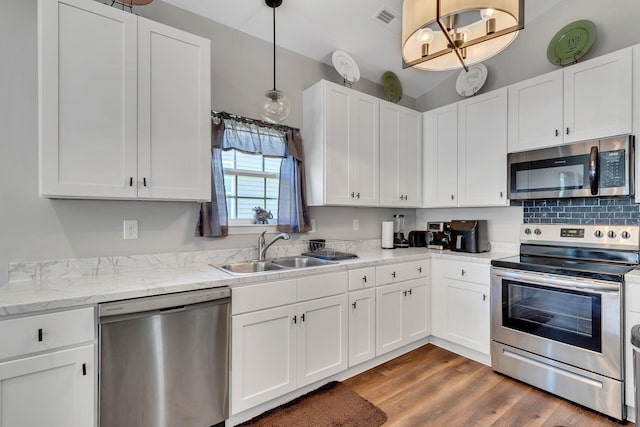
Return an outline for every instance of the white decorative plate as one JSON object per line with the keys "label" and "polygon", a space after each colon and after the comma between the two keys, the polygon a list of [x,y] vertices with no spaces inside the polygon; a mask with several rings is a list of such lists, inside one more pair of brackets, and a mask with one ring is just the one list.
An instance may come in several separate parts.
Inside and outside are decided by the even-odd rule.
{"label": "white decorative plate", "polygon": [[332,55],[332,62],[334,67],[338,73],[342,76],[344,80],[350,83],[356,83],[360,78],[360,71],[356,63],[352,57],[347,53],[340,50],[335,50]]}
{"label": "white decorative plate", "polygon": [[476,94],[482,87],[486,81],[488,72],[486,66],[481,63],[480,63],[469,66],[468,72],[463,69],[458,76],[456,83],[456,90],[460,96],[470,96]]}

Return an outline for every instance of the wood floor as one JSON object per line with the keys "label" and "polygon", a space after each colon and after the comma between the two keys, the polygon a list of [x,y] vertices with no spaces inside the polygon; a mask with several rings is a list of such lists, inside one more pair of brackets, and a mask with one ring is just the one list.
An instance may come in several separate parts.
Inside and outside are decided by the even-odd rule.
{"label": "wood floor", "polygon": [[[538,426],[542,427],[573,426],[587,427],[614,426],[618,427],[622,425],[599,414],[494,372],[489,367],[429,344],[354,377],[344,381],[346,385],[386,412],[388,419],[384,426],[405,426],[409,427],[436,426],[454,427],[461,426]],[[634,426],[631,422],[625,426]]]}

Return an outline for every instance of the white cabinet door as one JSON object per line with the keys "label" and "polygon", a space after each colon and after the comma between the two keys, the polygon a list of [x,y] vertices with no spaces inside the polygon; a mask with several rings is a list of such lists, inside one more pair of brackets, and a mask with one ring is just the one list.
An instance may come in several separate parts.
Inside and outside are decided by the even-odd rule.
{"label": "white cabinet door", "polygon": [[48,197],[107,198],[136,198],[137,161],[136,157],[137,119],[136,16],[92,1],[80,0],[40,0],[38,4],[39,22],[39,123],[40,195]]}
{"label": "white cabinet door", "polygon": [[561,69],[512,85],[508,87],[508,152],[515,152],[562,144],[563,140],[563,70]]}
{"label": "white cabinet door", "polygon": [[301,387],[346,369],[348,365],[347,340],[348,329],[347,324],[347,295],[342,295],[330,297],[298,304],[298,309],[300,324],[300,332],[298,336],[298,357],[297,362],[298,368],[297,385]]}
{"label": "white cabinet door", "polygon": [[457,168],[458,118],[458,104],[453,104],[423,113],[423,207],[446,207],[457,206],[457,179]]}
{"label": "white cabinet door", "polygon": [[430,334],[431,330],[430,297],[430,287],[428,284],[428,279],[419,279],[406,282],[405,309],[405,319],[404,323],[405,329],[405,339],[407,343],[412,342],[418,339],[425,337]]}
{"label": "white cabinet door", "polygon": [[564,69],[564,143],[632,133],[632,56],[631,49],[624,49],[585,62],[573,65]]}
{"label": "white cabinet door", "polygon": [[95,407],[96,373],[94,365],[94,344],[86,346],[9,361],[0,364],[0,423],[2,427],[46,426],[51,427],[86,427],[95,425]]}
{"label": "white cabinet door", "polygon": [[466,347],[488,355],[490,351],[490,319],[489,286],[445,278],[441,278],[443,312],[443,338]]}
{"label": "white cabinet door", "polygon": [[[352,192],[355,191],[354,204],[364,206],[378,206],[379,200],[379,100],[374,97],[353,91],[353,103],[354,111],[352,115],[354,121],[350,123],[355,151],[350,157],[350,166],[354,173],[350,178],[353,183]],[[330,169],[327,173],[332,173],[334,169]]]}
{"label": "white cabinet door", "polygon": [[398,207],[419,207],[421,198],[422,173],[422,121],[420,113],[388,102],[381,101],[380,106],[380,205]]}
{"label": "white cabinet door", "polygon": [[459,195],[458,206],[507,206],[507,88],[503,88],[459,103],[458,128],[458,189]]}
{"label": "white cabinet door", "polygon": [[232,317],[231,386],[231,410],[234,414],[296,389],[296,341],[298,326],[297,306],[293,304],[287,306],[264,310]]}
{"label": "white cabinet door", "polygon": [[349,348],[349,367],[354,366],[365,361],[372,359],[375,355],[375,288],[366,288],[361,290],[349,293],[349,335],[348,333],[349,340],[348,344]]}
{"label": "white cabinet door", "polygon": [[404,298],[403,294],[405,283],[398,283],[376,287],[376,354],[377,356],[403,346]]}
{"label": "white cabinet door", "polygon": [[210,200],[211,135],[210,112],[210,41],[206,39],[139,17],[138,26],[138,102],[139,109],[138,156],[138,185],[139,197],[145,199]]}

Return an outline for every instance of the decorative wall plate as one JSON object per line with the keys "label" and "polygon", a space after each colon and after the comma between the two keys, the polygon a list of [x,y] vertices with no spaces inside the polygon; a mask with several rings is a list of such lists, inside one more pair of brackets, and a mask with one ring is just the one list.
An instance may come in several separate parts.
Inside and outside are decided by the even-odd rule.
{"label": "decorative wall plate", "polygon": [[333,65],[336,70],[343,78],[347,82],[351,84],[357,82],[360,78],[360,71],[356,63],[352,57],[347,53],[340,50],[335,50],[332,55],[332,61]]}
{"label": "decorative wall plate", "polygon": [[591,47],[596,37],[597,32],[595,24],[588,20],[578,20],[567,25],[558,31],[549,44],[547,51],[547,57],[550,62],[556,65],[564,66],[578,62],[588,51]]}
{"label": "decorative wall plate", "polygon": [[399,102],[403,95],[402,85],[397,76],[391,71],[386,71],[388,72],[383,73],[382,79],[382,83],[384,92],[387,96],[388,100],[395,103]]}
{"label": "decorative wall plate", "polygon": [[470,96],[475,94],[482,88],[486,81],[488,73],[486,66],[481,63],[480,63],[469,66],[468,72],[463,69],[460,73],[456,81],[456,90],[459,95],[464,96]]}

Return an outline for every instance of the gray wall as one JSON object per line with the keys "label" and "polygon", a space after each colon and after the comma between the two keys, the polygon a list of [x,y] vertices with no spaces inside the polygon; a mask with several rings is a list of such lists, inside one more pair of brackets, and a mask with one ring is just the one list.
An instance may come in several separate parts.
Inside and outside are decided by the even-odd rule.
{"label": "gray wall", "polygon": [[[553,37],[562,27],[576,20],[585,19],[593,21],[597,28],[597,36],[593,45],[583,60],[599,56],[626,47],[640,43],[640,30],[638,26],[640,15],[640,0],[562,0],[553,8],[547,11],[526,26],[517,37],[513,44],[500,54],[484,62],[488,69],[488,79],[480,93],[484,93],[496,89],[548,72],[558,69],[558,67],[550,63],[546,56],[547,46]],[[440,85],[417,99],[417,110],[426,111],[463,99],[455,91],[455,83],[460,71],[451,71],[449,77]]]}
{"label": "gray wall", "polygon": [[[7,262],[167,252],[241,247],[255,244],[256,236],[232,236],[226,239],[204,239],[192,237],[199,205],[194,203],[117,201],[51,200],[38,198],[37,37],[37,0],[0,0],[0,9],[0,133],[0,286],[7,280]],[[212,109],[259,118],[258,108],[262,95],[272,84],[271,66],[271,44],[156,0],[152,5],[136,8],[136,12],[151,19],[212,39]],[[311,216],[317,220],[317,232],[300,238],[319,237],[357,239],[379,238],[380,234],[380,221],[392,218],[393,209],[311,208]],[[285,50],[278,49],[278,87],[291,97],[292,112],[286,124],[302,127],[302,90],[323,78],[342,82],[333,68]],[[125,218],[139,220],[139,239],[123,241],[122,236],[122,222]],[[363,79],[354,88],[383,98],[382,87]],[[409,226],[415,222],[415,210],[404,210]],[[353,218],[360,219],[360,232],[352,231]],[[415,100],[405,96],[403,104],[415,108]]]}

